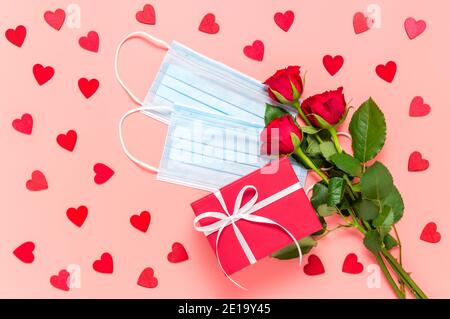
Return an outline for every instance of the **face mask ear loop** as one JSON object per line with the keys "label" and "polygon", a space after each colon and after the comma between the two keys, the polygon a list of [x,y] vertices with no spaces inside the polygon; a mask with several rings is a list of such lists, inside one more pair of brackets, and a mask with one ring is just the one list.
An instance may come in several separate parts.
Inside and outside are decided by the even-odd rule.
{"label": "face mask ear loop", "polygon": [[125,144],[123,137],[123,130],[122,132],[123,121],[130,115],[137,112],[144,111],[170,112],[172,108],[165,106],[154,106],[152,107],[141,107],[132,109],[124,114],[121,118],[119,122],[119,137],[122,149],[129,159],[138,165],[145,168],[150,171],[157,173],[159,170],[155,167],[148,164],[138,159],[129,152]]}
{"label": "face mask ear loop", "polygon": [[115,71],[115,75],[118,81],[122,87],[127,93],[133,101],[140,105],[143,105],[143,102],[135,95],[131,91],[125,84],[122,80],[119,74],[118,67],[118,59],[121,48],[126,41],[132,38],[136,37],[140,37],[144,38],[157,45],[168,50],[171,47],[168,43],[149,34],[145,32],[141,31],[137,31],[129,34],[120,42],[116,49],[115,54],[114,63]]}

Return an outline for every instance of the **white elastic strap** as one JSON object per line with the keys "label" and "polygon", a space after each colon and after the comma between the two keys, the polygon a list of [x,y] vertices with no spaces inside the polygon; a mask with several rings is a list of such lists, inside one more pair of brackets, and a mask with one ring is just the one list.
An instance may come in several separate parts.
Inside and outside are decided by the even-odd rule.
{"label": "white elastic strap", "polygon": [[115,54],[114,63],[115,71],[115,75],[118,81],[123,88],[132,99],[134,101],[139,105],[143,105],[143,102],[135,95],[131,91],[124,83],[121,78],[119,74],[118,67],[118,58],[120,50],[124,43],[128,40],[134,37],[142,37],[157,45],[166,49],[170,49],[170,45],[166,42],[151,35],[145,32],[141,31],[137,31],[129,34],[120,42],[116,49]]}
{"label": "white elastic strap", "polygon": [[310,193],[315,185],[312,185],[306,189],[306,194],[309,194],[309,191]]}
{"label": "white elastic strap", "polygon": [[341,136],[343,136],[349,139],[350,140],[352,140],[352,138],[350,134],[346,132],[337,132],[336,135]]}
{"label": "white elastic strap", "polygon": [[131,154],[126,147],[125,144],[123,137],[122,127],[123,125],[123,121],[130,115],[137,112],[144,111],[170,112],[171,108],[166,106],[153,106],[151,107],[141,107],[133,109],[132,109],[124,114],[121,118],[119,122],[119,136],[121,145],[124,152],[126,154],[128,158],[138,165],[156,173],[159,171],[156,167],[150,165],[138,159]]}

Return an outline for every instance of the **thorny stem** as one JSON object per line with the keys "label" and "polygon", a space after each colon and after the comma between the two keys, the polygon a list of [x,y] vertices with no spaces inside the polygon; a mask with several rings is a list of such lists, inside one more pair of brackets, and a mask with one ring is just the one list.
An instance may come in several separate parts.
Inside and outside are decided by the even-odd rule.
{"label": "thorny stem", "polygon": [[[396,239],[398,243],[399,251],[399,262],[402,267],[403,267],[402,256],[402,246],[399,235],[397,229],[395,225],[393,225],[393,227]],[[400,284],[402,292],[405,293],[405,283],[401,280],[400,279]]]}

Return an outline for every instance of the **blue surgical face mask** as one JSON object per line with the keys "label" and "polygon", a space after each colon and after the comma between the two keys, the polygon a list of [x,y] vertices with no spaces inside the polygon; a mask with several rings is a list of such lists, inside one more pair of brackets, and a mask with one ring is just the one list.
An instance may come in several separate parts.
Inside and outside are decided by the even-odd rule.
{"label": "blue surgical face mask", "polygon": [[[171,45],[144,32],[135,32],[124,38],[116,50],[115,65],[116,75],[120,83],[134,101],[142,106],[139,110],[148,115],[169,125],[169,129],[164,152],[158,172],[159,179],[204,189],[217,189],[258,168],[266,163],[259,158],[259,134],[263,128],[265,107],[266,103],[274,104],[267,95],[265,86],[258,81],[220,63],[212,60],[174,41]],[[121,46],[129,39],[134,37],[143,37],[160,47],[168,50],[155,80],[143,102],[138,99],[125,85],[118,74],[118,57]],[[258,150],[248,154],[251,164],[217,159],[218,152],[226,153],[228,158],[239,155],[239,151],[235,149],[228,150],[222,145],[211,145],[212,141],[207,139],[207,145],[215,155],[208,157],[196,151],[204,141],[204,136],[190,135],[190,141],[183,140],[180,131],[195,132],[194,124],[201,125],[214,136],[224,135],[227,128],[239,128],[240,134],[244,135],[244,128],[254,132],[247,132],[248,143]],[[306,169],[295,163],[294,168],[303,184],[306,176]],[[132,160],[149,169],[157,169],[131,156],[123,146],[127,154]],[[195,147],[188,152],[188,145]],[[197,165],[201,156],[202,165]],[[130,111],[125,117],[135,111]],[[219,168],[226,167],[225,171]],[[183,170],[189,174],[183,174]]]}

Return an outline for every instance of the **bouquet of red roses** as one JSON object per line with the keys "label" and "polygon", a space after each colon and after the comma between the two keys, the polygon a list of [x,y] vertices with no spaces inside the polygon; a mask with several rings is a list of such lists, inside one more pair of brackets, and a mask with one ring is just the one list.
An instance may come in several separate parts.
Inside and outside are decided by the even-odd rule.
{"label": "bouquet of red roses", "polygon": [[[339,228],[352,228],[360,232],[365,246],[372,252],[385,276],[398,298],[405,298],[406,288],[418,299],[428,298],[403,267],[402,262],[400,240],[395,225],[402,217],[404,210],[404,204],[400,194],[387,167],[378,161],[372,161],[383,147],[386,137],[386,123],[384,115],[372,98],[362,103],[352,116],[349,126],[352,141],[353,155],[344,152],[340,144],[336,128],[342,124],[347,116],[349,109],[345,100],[342,87],[312,96],[300,102],[303,89],[299,66],[290,66],[285,69],[279,70],[264,83],[268,85],[268,93],[273,100],[295,110],[296,118],[285,108],[273,105],[266,105],[265,120],[266,127],[262,135],[264,151],[270,155],[273,143],[276,143],[280,156],[291,156],[306,167],[314,171],[322,180],[313,186],[311,202],[323,226],[322,230],[299,241],[303,254],[307,253],[316,246],[318,241],[332,231]],[[295,244],[278,251],[272,256],[281,259],[289,259],[299,257]],[[342,222],[335,228],[329,229],[325,218],[338,213]],[[392,251],[395,246],[399,251],[399,259],[393,256]],[[278,134],[271,134],[275,128]]]}

